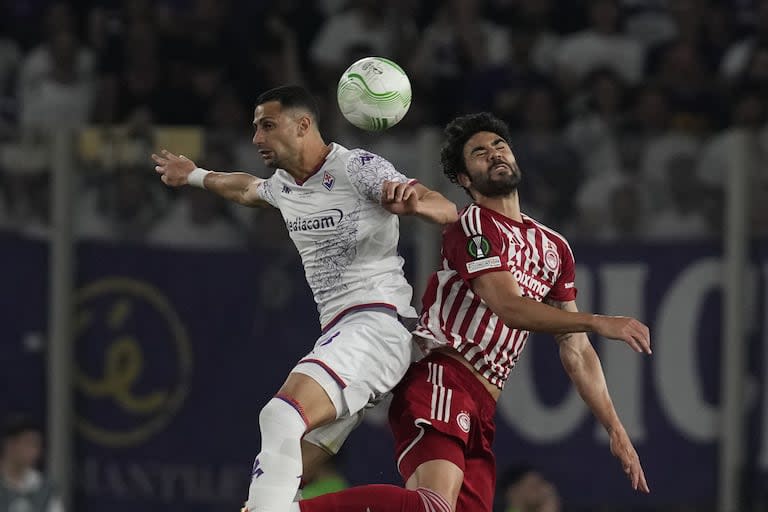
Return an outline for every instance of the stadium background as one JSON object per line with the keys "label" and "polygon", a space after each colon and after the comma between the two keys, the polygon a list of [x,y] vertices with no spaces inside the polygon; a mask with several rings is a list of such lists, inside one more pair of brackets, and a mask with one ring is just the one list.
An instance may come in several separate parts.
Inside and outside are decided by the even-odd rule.
{"label": "stadium background", "polygon": [[[233,207],[200,190],[167,190],[154,175],[148,154],[160,145],[193,158],[200,166],[269,175],[250,143],[253,100],[260,91],[284,83],[303,83],[322,101],[321,128],[327,139],[381,153],[403,171],[463,204],[467,199],[438,172],[439,128],[455,114],[490,109],[511,123],[513,148],[526,178],[521,191],[524,211],[570,238],[577,259],[580,308],[639,316],[653,329],[654,356],[642,359],[619,345],[596,340],[616,405],[640,453],[653,494],[633,495],[597,426],[568,384],[550,338],[533,337],[500,403],[496,449],[499,466],[531,463],[557,485],[567,511],[765,510],[768,462],[768,301],[768,171],[768,2],[755,0],[391,0],[238,1],[234,0],[82,1],[0,1],[0,324],[0,415],[24,410],[48,424],[48,471],[60,482],[72,510],[234,510],[244,497],[251,460],[258,448],[258,410],[318,333],[315,310],[296,255],[277,212]],[[412,79],[415,101],[403,123],[383,134],[365,134],[343,122],[334,104],[335,82],[346,65],[364,55],[382,55],[401,63]],[[383,411],[374,411],[350,440],[339,466],[351,483],[397,482]],[[401,248],[418,291],[436,260],[440,231],[406,219]]]}

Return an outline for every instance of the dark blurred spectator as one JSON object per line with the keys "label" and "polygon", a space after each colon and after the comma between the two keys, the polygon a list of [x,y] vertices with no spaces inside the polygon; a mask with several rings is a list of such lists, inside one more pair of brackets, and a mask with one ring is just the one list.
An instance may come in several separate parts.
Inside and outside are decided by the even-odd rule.
{"label": "dark blurred spectator", "polygon": [[718,197],[722,198],[725,190],[726,181],[736,160],[745,162],[748,167],[748,185],[750,212],[750,225],[752,234],[768,234],[768,177],[765,168],[768,157],[768,130],[766,123],[768,119],[768,109],[765,90],[760,87],[747,85],[735,90],[731,102],[731,128],[744,130],[748,135],[746,146],[734,144],[733,130],[727,130],[714,135],[702,149],[698,167],[698,176]]}
{"label": "dark blurred spectator", "polygon": [[721,75],[728,80],[732,81],[736,79],[745,71],[750,60],[751,55],[758,46],[764,46],[768,45],[768,0],[760,0],[758,5],[757,14],[757,21],[755,32],[747,37],[729,47],[721,62],[720,69]]}
{"label": "dark blurred spectator", "polygon": [[747,66],[742,75],[742,81],[750,84],[754,86],[763,88],[763,90],[768,90],[768,43],[755,47],[750,56]]}
{"label": "dark blurred spectator", "polygon": [[730,29],[731,13],[727,5],[723,5],[723,2],[711,2],[707,0],[677,0],[674,2],[670,2],[668,8],[676,26],[676,35],[668,40],[676,40],[688,44],[695,48],[707,70],[707,74],[714,75],[730,41],[731,30]]}
{"label": "dark blurred spectator", "polygon": [[696,160],[694,156],[686,155],[679,155],[668,160],[666,167],[663,172],[665,189],[668,199],[664,207],[654,210],[654,214],[648,225],[646,236],[652,239],[681,240],[691,240],[704,238],[714,234],[707,215],[708,195],[704,187],[696,175]]}
{"label": "dark blurred spectator", "polygon": [[509,27],[509,36],[513,41],[513,46],[524,49],[525,59],[537,73],[552,74],[555,69],[555,58],[560,42],[560,37],[555,30],[554,20],[563,14],[562,9],[562,3],[551,0],[494,0],[490,2],[490,11],[489,18],[503,26]]}
{"label": "dark blurred spectator", "polygon": [[[228,203],[223,199],[204,190],[191,187],[184,187],[169,209],[152,228],[147,239],[149,244],[156,246],[183,248],[212,249],[210,250],[241,248],[245,247],[246,243],[245,233],[241,230],[228,212]],[[205,157],[199,164],[211,169],[227,170],[232,168],[232,156],[227,148],[208,146]]]}
{"label": "dark blurred spectator", "polygon": [[520,185],[521,195],[525,198],[524,211],[531,216],[543,222],[559,225],[569,219],[573,212],[573,202],[575,194],[583,178],[583,168],[578,154],[561,135],[563,116],[563,107],[559,96],[554,88],[544,83],[533,87],[527,92],[522,102],[522,122],[512,134],[512,149],[523,173],[523,180]]}
{"label": "dark blurred spectator", "polygon": [[[53,116],[61,115],[66,117],[51,119],[50,114],[46,122],[50,126],[60,122],[67,124],[69,114],[81,115],[85,96],[90,97],[90,92],[84,93],[85,85],[92,83],[94,72],[94,56],[90,49],[80,43],[75,29],[71,7],[66,3],[54,3],[49,8],[44,22],[45,32],[43,42],[31,50],[23,59],[19,73],[17,88],[19,104],[30,108],[33,113],[39,110],[36,103],[41,100],[48,101],[60,109],[53,112]],[[40,119],[36,114],[31,114],[31,118],[36,122]],[[67,105],[71,98],[78,104],[74,106]],[[22,110],[22,122],[25,115]]]}
{"label": "dark blurred spectator", "polygon": [[649,213],[646,207],[646,195],[639,184],[629,180],[625,180],[614,188],[609,199],[609,206],[606,217],[602,219],[602,223],[596,227],[594,238],[604,241],[636,240],[645,238],[647,231],[647,224],[654,220],[649,217]]}
{"label": "dark blurred spectator", "polygon": [[557,77],[562,85],[569,91],[576,87],[591,72],[598,68],[607,67],[613,69],[627,84],[637,84],[642,77],[644,50],[641,44],[620,32],[619,7],[616,0],[589,0],[589,27],[564,38],[557,52],[556,61]]}
{"label": "dark blurred spectator", "polygon": [[587,174],[594,175],[621,168],[621,159],[619,153],[618,138],[625,123],[625,109],[627,101],[627,91],[621,78],[609,68],[594,70],[585,80],[584,91],[577,101],[576,109],[580,112],[565,129],[565,136],[569,143],[579,152]]}
{"label": "dark blurred spectator", "polygon": [[69,32],[58,32],[51,37],[46,48],[50,66],[34,80],[27,81],[21,94],[20,109],[20,123],[24,131],[48,132],[66,127],[77,128],[85,125],[89,120],[93,98],[92,77],[78,67],[77,61],[81,48],[73,33]]}
{"label": "dark blurred spectator", "polygon": [[[275,24],[269,20],[275,19],[279,21],[279,25],[292,31],[295,38],[295,50],[298,57],[298,64],[301,70],[308,71],[312,63],[310,53],[312,45],[316,38],[319,31],[323,26],[326,20],[326,16],[319,0],[269,0],[262,2],[260,18],[265,21],[264,25]],[[248,29],[250,29],[252,20],[247,18]]]}
{"label": "dark blurred spectator", "polygon": [[13,127],[15,123],[16,111],[15,84],[22,55],[21,50],[17,43],[13,40],[0,35],[0,140],[4,140],[10,137],[13,133]]}
{"label": "dark blurred spectator", "polygon": [[76,233],[83,238],[116,241],[144,242],[150,228],[160,213],[162,190],[158,190],[153,175],[147,172],[146,167],[134,164],[118,168],[111,173],[107,172],[83,191],[77,205],[75,224]]}
{"label": "dark blurred spectator", "polygon": [[47,236],[49,221],[48,215],[50,156],[50,147],[39,137],[29,136],[17,142],[10,142],[0,146],[0,171],[5,189],[6,209],[6,223],[14,226],[19,231],[35,237]]}
{"label": "dark blurred spectator", "polygon": [[3,426],[0,450],[0,510],[10,512],[63,512],[63,506],[52,485],[37,468],[43,452],[43,443],[41,429],[28,418],[21,416],[12,416],[7,418]]}
{"label": "dark blurred spectator", "polygon": [[510,48],[508,34],[504,29],[482,17],[480,0],[449,0],[439,8],[432,23],[426,27],[410,67],[412,78],[425,91],[422,97],[429,102],[437,123],[443,124],[463,107],[462,102],[466,89],[472,86],[474,78],[490,68],[502,66],[508,61]]}
{"label": "dark blurred spectator", "polygon": [[657,60],[652,66],[653,79],[662,89],[668,98],[672,116],[671,121],[673,127],[694,133],[704,133],[715,128],[722,114],[722,110],[712,78],[702,57],[694,45],[681,41],[673,41],[659,50]]}
{"label": "dark blurred spectator", "polygon": [[496,495],[494,501],[493,512],[561,512],[561,501],[556,488],[553,483],[545,479],[543,475],[530,466],[509,467],[500,477],[496,487]]}
{"label": "dark blurred spectator", "polygon": [[310,51],[311,60],[321,80],[327,80],[334,84],[334,89],[340,73],[356,60],[362,57],[373,55],[390,58],[399,62],[401,49],[407,48],[414,40],[416,34],[415,27],[409,17],[404,15],[402,2],[383,2],[379,0],[354,0],[349,8],[328,18],[312,44]]}
{"label": "dark blurred spectator", "polygon": [[666,0],[621,0],[621,6],[625,16],[625,32],[628,36],[637,41],[647,48],[675,38],[678,33],[678,28],[668,8]]}
{"label": "dark blurred spectator", "polygon": [[236,88],[242,104],[251,112],[247,115],[251,116],[256,97],[264,91],[283,84],[301,84],[305,82],[305,75],[300,66],[295,30],[290,26],[285,24],[284,20],[277,16],[271,16],[264,21],[263,30],[250,36],[248,40],[248,47],[258,48],[258,51],[248,51],[243,57],[243,61],[239,64],[240,68],[237,72],[237,81],[233,84]]}

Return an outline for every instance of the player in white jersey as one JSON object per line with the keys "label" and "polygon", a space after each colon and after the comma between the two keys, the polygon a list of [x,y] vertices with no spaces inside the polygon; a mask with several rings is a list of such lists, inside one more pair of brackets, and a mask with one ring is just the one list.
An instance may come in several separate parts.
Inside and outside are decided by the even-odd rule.
{"label": "player in white jersey", "polygon": [[423,309],[416,333],[431,351],[426,357],[412,365],[394,392],[389,417],[396,445],[398,467],[407,488],[381,485],[358,487],[300,502],[293,507],[299,512],[357,512],[370,509],[379,512],[491,512],[495,482],[495,461],[492,449],[496,403],[507,378],[525,344],[529,331],[555,333],[563,366],[585,402],[609,434],[611,451],[619,460],[635,491],[649,492],[639,458],[611,402],[600,362],[585,333],[593,331],[607,338],[621,340],[639,352],[651,353],[648,328],[633,318],[595,315],[576,311],[573,255],[565,238],[521,213],[517,188],[522,175],[511,150],[507,125],[488,113],[460,117],[449,123],[441,156],[444,172],[470,194],[474,201],[443,234],[443,267],[433,276],[423,299]]}
{"label": "player in white jersey", "polygon": [[261,450],[254,463],[247,509],[260,512],[287,512],[302,478],[302,454],[305,469],[337,450],[357,423],[363,407],[390,391],[405,373],[411,360],[411,335],[398,318],[417,317],[411,305],[412,290],[403,273],[403,261],[397,253],[398,235],[398,214],[413,214],[441,224],[457,220],[456,206],[439,194],[400,174],[385,158],[359,149],[349,150],[335,143],[326,144],[317,127],[317,108],[311,95],[299,86],[284,86],[266,92],[258,98],[254,116],[254,141],[265,163],[276,171],[266,180],[243,173],[213,172],[199,168],[190,160],[166,151],[152,157],[164,183],[172,186],[191,185],[205,188],[226,198],[248,206],[272,205],[280,210],[291,237],[302,258],[306,276],[318,306],[322,332],[312,351],[296,365],[275,397],[260,412]]}

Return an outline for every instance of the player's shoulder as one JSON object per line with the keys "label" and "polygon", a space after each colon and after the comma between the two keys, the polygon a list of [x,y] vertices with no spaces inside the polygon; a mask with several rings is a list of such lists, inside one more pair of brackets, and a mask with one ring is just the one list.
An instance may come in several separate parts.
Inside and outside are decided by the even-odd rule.
{"label": "player's shoulder", "polygon": [[341,161],[345,162],[345,167],[349,170],[358,170],[369,167],[391,166],[391,163],[385,158],[378,154],[362,148],[356,148],[350,149],[342,148],[344,151],[339,153]]}
{"label": "player's shoulder", "polygon": [[475,203],[471,203],[462,210],[459,214],[459,218],[455,225],[455,230],[465,236],[476,236],[486,234],[490,230],[496,229],[496,219],[491,210],[482,207]]}
{"label": "player's shoulder", "polygon": [[566,251],[572,255],[572,250],[566,237],[554,229],[546,225],[527,215],[523,214],[524,220],[529,223],[544,234],[546,238],[556,245],[562,253]]}

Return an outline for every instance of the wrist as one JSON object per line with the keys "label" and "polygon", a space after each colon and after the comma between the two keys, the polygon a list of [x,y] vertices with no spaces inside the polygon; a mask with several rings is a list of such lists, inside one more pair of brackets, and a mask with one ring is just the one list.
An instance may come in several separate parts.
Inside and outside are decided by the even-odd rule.
{"label": "wrist", "polygon": [[212,172],[198,167],[191,171],[187,177],[187,181],[189,185],[199,188],[206,189],[204,182],[206,176]]}
{"label": "wrist", "polygon": [[586,321],[588,327],[587,332],[599,332],[599,327],[601,315],[595,314],[588,314]]}

